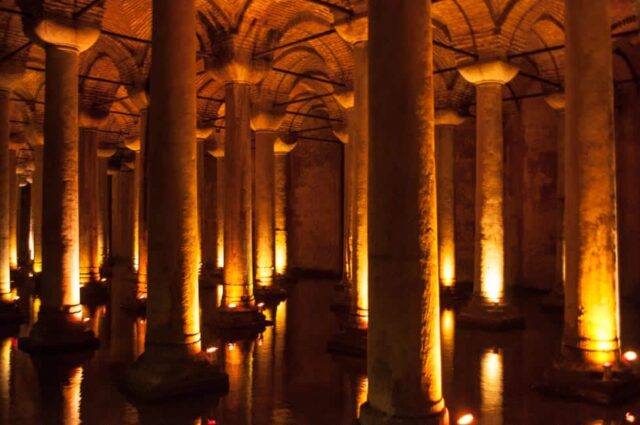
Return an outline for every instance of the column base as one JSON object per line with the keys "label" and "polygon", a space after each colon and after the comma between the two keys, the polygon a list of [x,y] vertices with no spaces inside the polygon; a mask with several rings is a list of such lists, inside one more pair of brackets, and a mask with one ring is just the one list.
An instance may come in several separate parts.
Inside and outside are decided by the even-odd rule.
{"label": "column base", "polygon": [[436,415],[420,417],[390,416],[376,409],[367,402],[361,406],[359,421],[360,425],[449,425],[448,411],[446,409],[441,413]]}
{"label": "column base", "polygon": [[18,348],[30,354],[48,354],[79,351],[94,350],[99,348],[100,343],[92,331],[87,329],[83,323],[73,318],[70,314],[61,311],[48,313],[41,311],[38,320],[34,325],[28,337],[18,339]]}
{"label": "column base", "polygon": [[213,319],[213,323],[215,327],[230,331],[237,330],[254,330],[260,332],[269,324],[266,320],[264,315],[255,307],[253,308],[242,308],[228,309],[220,308],[216,311]]}
{"label": "column base", "polygon": [[506,330],[521,329],[525,327],[525,323],[524,318],[520,312],[519,309],[509,304],[496,304],[490,303],[474,295],[470,302],[463,308],[458,316],[456,321],[459,326],[466,328],[473,328],[493,330]]}
{"label": "column base", "polygon": [[554,289],[543,297],[541,301],[541,305],[543,309],[551,311],[562,311],[564,308],[564,292]]}
{"label": "column base", "polygon": [[93,280],[89,282],[84,284],[80,289],[81,304],[100,305],[107,304],[109,297],[109,289],[107,284],[98,280]]}
{"label": "column base", "polygon": [[138,359],[124,374],[120,383],[123,391],[138,400],[153,401],[164,400],[193,394],[214,392],[219,393],[226,393],[228,389],[228,376],[219,370],[219,367],[211,363],[206,354],[201,352],[197,354],[185,354],[178,357],[174,356],[150,355],[143,353]]}
{"label": "column base", "polygon": [[14,301],[0,301],[0,326],[21,324],[25,321],[20,311],[18,304]]}
{"label": "column base", "polygon": [[612,369],[606,377],[604,371],[596,371],[566,362],[561,362],[556,364],[544,374],[542,383],[533,386],[536,390],[549,395],[578,400],[604,405],[612,405],[625,402],[640,394],[640,375],[629,368]]}
{"label": "column base", "polygon": [[463,290],[457,285],[453,286],[440,286],[440,301],[442,306],[448,307],[452,307],[457,306],[463,303],[468,299],[469,293]]}
{"label": "column base", "polygon": [[255,298],[261,301],[270,302],[278,302],[286,299],[288,295],[285,289],[275,285],[268,286],[264,286],[256,285],[254,292]]}
{"label": "column base", "polygon": [[327,347],[328,351],[333,353],[365,358],[367,355],[367,330],[349,326],[344,330],[333,336],[330,340]]}

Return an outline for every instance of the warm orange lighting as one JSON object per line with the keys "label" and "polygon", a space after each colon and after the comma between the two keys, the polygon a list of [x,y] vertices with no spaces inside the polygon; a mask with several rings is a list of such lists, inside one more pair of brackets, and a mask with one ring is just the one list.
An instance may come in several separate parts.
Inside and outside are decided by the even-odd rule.
{"label": "warm orange lighting", "polygon": [[229,351],[233,351],[234,350],[236,346],[235,343],[229,343],[228,345],[228,349]]}
{"label": "warm orange lighting", "polygon": [[362,405],[367,401],[368,391],[368,379],[366,375],[363,375],[358,378],[358,385],[356,397],[357,413],[357,417],[360,417],[360,410]]}
{"label": "warm orange lighting", "polygon": [[628,362],[635,362],[638,358],[638,356],[636,352],[634,351],[626,351],[623,355],[624,360],[625,360]]}
{"label": "warm orange lighting", "polygon": [[282,275],[286,274],[287,264],[287,235],[285,231],[278,231],[278,229],[275,233],[275,269],[276,275],[282,276]]}
{"label": "warm orange lighting", "polygon": [[487,350],[482,354],[480,368],[481,411],[479,424],[503,424],[503,413],[502,415],[503,403],[504,375],[503,370],[503,359],[502,352],[498,350]]}
{"label": "warm orange lighting", "polygon": [[233,303],[232,303],[228,305],[228,308],[231,309],[235,309],[237,306],[237,304]]}
{"label": "warm orange lighting", "polygon": [[469,425],[474,423],[475,419],[473,415],[471,414],[466,414],[457,419],[457,425]]}
{"label": "warm orange lighting", "polygon": [[504,281],[503,280],[503,273],[502,269],[503,265],[502,259],[496,258],[494,262],[486,265],[483,275],[482,284],[482,292],[487,300],[496,304],[501,302],[503,298]]}
{"label": "warm orange lighting", "polygon": [[222,284],[220,284],[216,286],[216,297],[217,295],[216,302],[216,307],[220,307],[222,303],[222,302],[224,287]]}
{"label": "warm orange lighting", "polygon": [[210,354],[214,353],[218,351],[218,348],[213,346],[206,348],[206,353]]}
{"label": "warm orange lighting", "polygon": [[261,302],[257,304],[257,307],[262,308],[263,308],[265,304],[262,302]]}
{"label": "warm orange lighting", "polygon": [[625,415],[625,421],[628,423],[636,423],[636,416],[629,412],[626,412]]}

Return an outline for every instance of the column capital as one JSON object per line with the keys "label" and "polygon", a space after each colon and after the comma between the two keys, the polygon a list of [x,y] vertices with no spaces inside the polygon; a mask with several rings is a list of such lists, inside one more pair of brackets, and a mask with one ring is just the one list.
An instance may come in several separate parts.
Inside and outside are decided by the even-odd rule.
{"label": "column capital", "polygon": [[91,22],[74,20],[70,17],[50,14],[45,15],[46,11],[40,11],[40,16],[26,15],[23,19],[26,34],[35,42],[44,46],[54,46],[82,52],[90,48],[97,40],[101,32],[99,24]]}
{"label": "column capital", "polygon": [[439,126],[457,126],[461,124],[465,121],[465,118],[459,114],[459,112],[453,109],[445,109],[441,110],[436,110],[435,115],[435,124]]}
{"label": "column capital", "polygon": [[216,158],[224,158],[225,154],[224,143],[224,136],[219,135],[215,133],[205,140],[205,150],[212,156]]}
{"label": "column capital", "polygon": [[17,151],[18,150],[22,149],[26,144],[26,140],[25,136],[17,134],[11,134],[10,139],[9,146],[9,150]]}
{"label": "column capital", "polygon": [[286,136],[281,136],[276,139],[274,145],[274,155],[285,155],[289,153],[297,146],[297,142],[294,138]]}
{"label": "column capital", "polygon": [[353,15],[347,16],[342,12],[334,11],[335,20],[333,26],[340,37],[346,42],[352,45],[369,41],[368,40],[368,28],[369,24],[368,19],[368,15],[367,0],[353,0],[351,3],[351,8],[353,11]]}
{"label": "column capital", "polygon": [[140,152],[141,148],[141,141],[140,137],[131,137],[124,140],[124,145],[130,150],[136,152]]}
{"label": "column capital", "polygon": [[556,93],[550,94],[544,97],[545,101],[549,107],[556,111],[563,112],[565,108],[566,104],[565,93],[563,92]]}
{"label": "column capital", "polygon": [[266,131],[277,131],[280,127],[285,118],[285,108],[269,108],[259,104],[252,104],[250,121],[252,130],[257,132]]}
{"label": "column capital", "polygon": [[215,121],[209,121],[205,123],[201,122],[199,122],[196,127],[196,138],[199,139],[205,139],[209,138],[215,129],[213,123]]}
{"label": "column capital", "polygon": [[116,152],[116,148],[110,145],[106,144],[100,144],[97,150],[97,154],[98,158],[111,158]]}
{"label": "column capital", "polygon": [[345,88],[339,88],[334,91],[333,96],[337,102],[343,109],[348,110],[354,108],[355,104],[355,94],[352,86]]}
{"label": "column capital", "polygon": [[254,58],[252,50],[247,47],[247,40],[242,39],[236,35],[228,35],[222,37],[219,41],[214,44],[212,54],[205,59],[206,67],[211,74],[218,80],[222,81],[226,84],[236,83],[257,84],[265,77],[271,66],[269,61],[264,58]]}
{"label": "column capital", "polygon": [[80,128],[89,129],[97,129],[104,125],[108,119],[109,113],[108,111],[91,108],[80,108],[78,119],[78,124]]}
{"label": "column capital", "polygon": [[150,100],[150,95],[147,89],[137,85],[128,89],[128,97],[129,99],[139,111],[147,110],[149,106]]}
{"label": "column capital", "polygon": [[459,67],[458,70],[465,80],[475,85],[491,84],[491,83],[504,85],[511,81],[517,74],[519,70],[516,66],[498,59],[487,60]]}
{"label": "column capital", "polygon": [[25,137],[28,143],[32,146],[40,146],[44,145],[44,135],[42,130],[42,126],[37,126],[32,122],[25,126]]}

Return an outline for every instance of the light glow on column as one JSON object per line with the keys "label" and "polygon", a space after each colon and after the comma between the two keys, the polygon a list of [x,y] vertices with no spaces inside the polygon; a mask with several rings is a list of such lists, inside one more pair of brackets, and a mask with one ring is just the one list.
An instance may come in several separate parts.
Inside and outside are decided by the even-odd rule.
{"label": "light glow on column", "polygon": [[492,244],[487,240],[483,240],[484,248],[484,257],[481,266],[481,290],[482,294],[489,302],[497,304],[502,302],[504,297],[504,277],[503,272],[504,268],[503,257],[503,248],[497,244]]}
{"label": "light glow on column", "polygon": [[276,275],[281,276],[285,275],[287,270],[287,232],[283,230],[276,230],[275,235],[275,267]]}
{"label": "light glow on column", "polygon": [[62,395],[63,399],[62,414],[63,423],[67,425],[80,425],[81,423],[80,413],[81,401],[81,385],[83,378],[83,369],[79,367],[72,370],[67,385],[66,383],[62,389]]}

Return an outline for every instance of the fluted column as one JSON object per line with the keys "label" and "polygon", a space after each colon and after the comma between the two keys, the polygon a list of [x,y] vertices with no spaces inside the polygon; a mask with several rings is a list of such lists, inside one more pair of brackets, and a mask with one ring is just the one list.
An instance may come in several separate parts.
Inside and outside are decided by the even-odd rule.
{"label": "fluted column", "polygon": [[438,207],[437,209],[438,219],[439,273],[441,289],[447,292],[455,291],[456,277],[455,231],[455,193],[454,176],[455,154],[454,148],[455,144],[455,128],[465,120],[454,110],[442,110],[436,112],[436,172]]}
{"label": "fluted column", "polygon": [[502,88],[517,75],[518,70],[514,66],[499,60],[490,60],[459,68],[461,75],[476,87],[476,211],[474,291],[472,299],[459,316],[459,324],[493,328],[518,327],[524,324],[523,319],[515,307],[511,306],[505,298],[504,255],[504,173]]}
{"label": "fluted column", "polygon": [[196,34],[196,15],[195,0],[172,2],[153,0],[152,58],[150,87],[153,103],[149,111],[149,139],[146,153],[148,176],[150,182],[148,196],[149,219],[148,260],[148,280],[153,283],[148,287],[145,351],[127,373],[125,380],[128,390],[147,399],[214,389],[227,389],[227,375],[220,374],[201,350],[198,280],[198,210],[196,164]]}
{"label": "fluted column", "polygon": [[0,323],[12,322],[19,319],[18,311],[13,302],[11,294],[10,257],[10,192],[11,188],[10,181],[10,141],[10,95],[11,91],[9,87],[5,87],[0,90]]}
{"label": "fluted column", "polygon": [[79,194],[80,216],[79,220],[80,226],[80,284],[99,281],[100,254],[98,248],[98,169],[97,165],[98,135],[95,128],[83,127],[80,131],[79,170]]}
{"label": "fluted column", "polygon": [[371,134],[369,156],[369,285],[368,374],[369,384],[367,401],[361,409],[360,424],[442,424],[446,419],[446,410],[442,392],[440,357],[440,346],[435,161],[431,3],[421,0],[398,0],[390,8],[387,0],[369,0],[370,90],[370,112]]}
{"label": "fluted column", "polygon": [[35,40],[45,46],[46,62],[45,84],[47,88],[45,93],[44,152],[43,179],[47,186],[43,193],[43,265],[41,298],[42,302],[38,320],[31,331],[29,337],[20,341],[20,347],[28,351],[48,351],[95,348],[98,342],[91,331],[86,330],[81,318],[79,274],[79,244],[78,125],[78,91],[79,53],[91,46],[99,37],[99,30],[90,24],[79,25],[76,21],[70,27],[68,20],[49,17],[34,21],[27,16],[25,22]]}
{"label": "fluted column", "polygon": [[565,188],[564,173],[565,163],[564,159],[565,139],[564,123],[565,119],[565,98],[564,93],[557,93],[545,97],[545,101],[556,112],[557,118],[557,133],[556,137],[557,157],[557,169],[556,192],[557,205],[556,236],[556,248],[555,269],[553,287],[551,291],[543,300],[543,304],[555,307],[564,308],[565,260],[565,245],[564,212],[565,198],[564,194]]}

